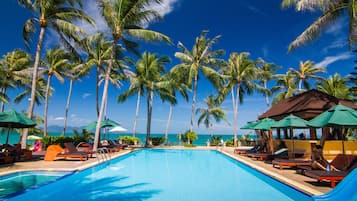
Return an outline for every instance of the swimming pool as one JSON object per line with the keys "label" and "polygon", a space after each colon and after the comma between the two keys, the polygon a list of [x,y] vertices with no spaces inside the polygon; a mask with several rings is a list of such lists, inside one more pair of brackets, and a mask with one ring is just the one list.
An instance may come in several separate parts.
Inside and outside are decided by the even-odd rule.
{"label": "swimming pool", "polygon": [[94,201],[131,200],[180,201],[221,201],[230,200],[279,201],[297,200],[302,201],[312,201],[311,197],[260,173],[216,151],[182,150],[148,149],[144,149],[127,155],[114,160],[107,164],[103,164],[74,174],[39,188],[29,190],[24,193],[8,199],[12,201],[22,200],[51,201],[73,201],[96,200]]}
{"label": "swimming pool", "polygon": [[21,193],[23,191],[27,189],[34,188],[52,181],[54,181],[68,174],[70,174],[69,172],[39,171],[26,171],[24,172],[20,172],[2,176],[0,176],[0,199],[16,195],[17,193]]}

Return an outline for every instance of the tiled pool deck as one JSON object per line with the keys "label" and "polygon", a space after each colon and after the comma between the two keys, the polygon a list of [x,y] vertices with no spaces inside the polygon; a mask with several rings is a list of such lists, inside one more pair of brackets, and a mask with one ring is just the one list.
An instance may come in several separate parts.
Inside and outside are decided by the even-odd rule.
{"label": "tiled pool deck", "polygon": [[[277,168],[275,168],[270,164],[260,161],[254,160],[250,158],[238,155],[233,153],[234,149],[229,147],[222,148],[220,147],[196,147],[195,149],[214,149],[220,151],[225,154],[243,163],[268,175],[280,181],[288,184],[299,190],[311,195],[317,195],[325,193],[331,190],[328,184],[324,183],[318,183],[316,180],[296,173],[295,169],[285,169],[281,170]],[[48,161],[41,160],[22,162],[17,162],[12,165],[0,166],[0,175],[12,173],[20,171],[31,170],[45,170],[72,171],[79,171],[96,165],[100,162],[95,158],[91,158],[86,161],[81,161],[75,160],[71,161],[67,160],[60,160],[48,162]],[[116,158],[131,152],[134,150],[122,150],[122,151],[111,154],[111,159]],[[170,148],[177,149],[181,149],[184,147],[167,147]]]}

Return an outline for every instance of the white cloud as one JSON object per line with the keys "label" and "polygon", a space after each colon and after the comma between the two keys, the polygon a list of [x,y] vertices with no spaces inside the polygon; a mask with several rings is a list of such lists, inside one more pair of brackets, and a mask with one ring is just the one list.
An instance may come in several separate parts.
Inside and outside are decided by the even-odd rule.
{"label": "white cloud", "polygon": [[83,99],[85,99],[90,96],[92,95],[89,93],[84,93],[82,96]]}
{"label": "white cloud", "polygon": [[251,11],[256,14],[259,14],[263,16],[267,16],[268,15],[256,7],[251,5],[247,5],[247,8]]}
{"label": "white cloud", "polygon": [[329,26],[328,27],[326,30],[326,33],[334,35],[338,35],[342,32],[344,32],[344,27],[346,27],[347,23],[348,20],[344,17],[341,18]]}
{"label": "white cloud", "polygon": [[350,52],[346,52],[335,56],[328,56],[324,58],[325,59],[315,65],[317,67],[326,67],[330,64],[340,60],[345,60],[351,58],[353,56]]}
{"label": "white cloud", "polygon": [[347,39],[340,37],[342,38],[339,38],[331,43],[329,46],[325,47],[322,51],[325,53],[329,52],[328,51],[332,49],[341,48],[345,47],[348,43],[347,44]]}
{"label": "white cloud", "polygon": [[65,120],[64,119],[64,117],[55,117],[54,120],[59,121]]}

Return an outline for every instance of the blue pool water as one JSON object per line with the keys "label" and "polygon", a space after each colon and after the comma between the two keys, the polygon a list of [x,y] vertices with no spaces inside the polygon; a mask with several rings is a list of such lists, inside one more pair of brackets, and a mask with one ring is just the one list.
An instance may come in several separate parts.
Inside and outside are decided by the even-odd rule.
{"label": "blue pool water", "polygon": [[42,171],[25,171],[27,172],[23,172],[15,173],[3,176],[0,176],[0,200],[2,198],[16,195],[16,193],[20,193],[27,189],[33,188],[55,180],[64,176],[65,175],[70,173],[66,172],[62,172]]}
{"label": "blue pool water", "polygon": [[39,188],[29,190],[24,193],[8,199],[12,201],[34,200],[39,201],[82,201],[86,200],[105,201],[127,200],[142,201],[146,200],[165,201],[236,201],[240,200],[245,201],[287,201],[291,200],[308,201],[312,201],[311,197],[287,186],[248,167],[216,151],[181,150],[147,149],[134,152],[114,160],[107,164],[103,164],[71,175],[52,183],[43,186]]}

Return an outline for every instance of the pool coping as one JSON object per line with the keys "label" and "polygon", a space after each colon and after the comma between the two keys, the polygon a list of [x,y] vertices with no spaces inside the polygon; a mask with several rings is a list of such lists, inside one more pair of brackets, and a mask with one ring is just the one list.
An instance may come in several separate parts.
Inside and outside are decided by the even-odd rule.
{"label": "pool coping", "polygon": [[[293,188],[306,194],[311,196],[324,194],[325,192],[320,191],[308,186],[301,183],[288,178],[286,176],[280,175],[276,173],[254,163],[253,161],[245,160],[236,155],[221,147],[208,147],[204,146],[189,148],[179,146],[171,147],[162,146],[160,147],[154,147],[151,149],[172,149],[195,150],[215,150],[223,154],[256,170],[268,176]],[[59,171],[76,172],[84,170],[106,162],[107,161],[103,161],[94,160],[81,164],[75,167],[70,168],[58,167],[44,167],[22,168],[16,169],[16,168],[3,171],[0,172],[0,176],[15,173],[27,171]],[[136,148],[134,149],[126,150],[112,154],[110,160],[120,157],[141,149],[142,148]],[[57,163],[55,161],[48,163]]]}

